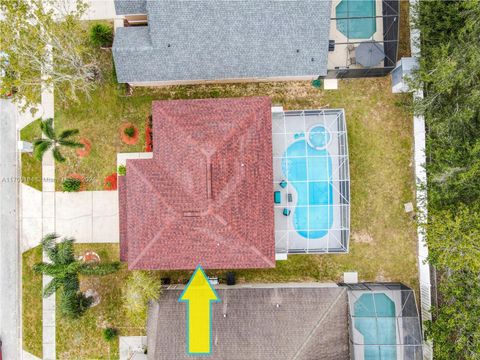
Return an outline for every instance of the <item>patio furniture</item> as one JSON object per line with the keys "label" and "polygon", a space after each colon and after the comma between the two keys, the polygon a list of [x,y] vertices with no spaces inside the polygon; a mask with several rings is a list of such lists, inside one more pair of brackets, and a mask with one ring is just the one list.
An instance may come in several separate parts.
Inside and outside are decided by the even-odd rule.
{"label": "patio furniture", "polygon": [[283,211],[283,215],[285,216],[289,216],[291,212],[292,211],[286,208],[284,208]]}
{"label": "patio furniture", "polygon": [[287,197],[288,202],[292,202],[293,201],[293,197],[291,193],[289,193],[288,192]]}
{"label": "patio furniture", "polygon": [[284,180],[283,180],[279,183],[280,187],[285,188],[287,186],[287,182]]}
{"label": "patio furniture", "polygon": [[328,50],[331,52],[335,50],[335,40],[329,40],[329,46]]}
{"label": "patio furniture", "polygon": [[358,62],[356,62],[356,57],[354,56],[352,57],[350,57],[349,60],[349,65],[354,65]]}
{"label": "patio furniture", "polygon": [[274,194],[274,203],[278,204],[281,203],[281,192],[279,191],[275,191]]}
{"label": "patio furniture", "polygon": [[347,47],[348,52],[351,52],[355,50],[355,48],[354,44],[348,44]]}
{"label": "patio furniture", "polygon": [[376,65],[385,58],[384,47],[382,44],[370,41],[366,42],[363,42],[357,47],[356,52],[357,63],[365,67],[371,67]]}

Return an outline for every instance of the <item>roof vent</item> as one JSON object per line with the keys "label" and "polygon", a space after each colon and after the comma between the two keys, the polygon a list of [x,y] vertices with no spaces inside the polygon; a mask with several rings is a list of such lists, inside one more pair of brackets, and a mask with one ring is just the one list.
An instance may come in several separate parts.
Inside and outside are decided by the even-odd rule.
{"label": "roof vent", "polygon": [[200,217],[200,211],[184,211],[183,214],[184,217]]}

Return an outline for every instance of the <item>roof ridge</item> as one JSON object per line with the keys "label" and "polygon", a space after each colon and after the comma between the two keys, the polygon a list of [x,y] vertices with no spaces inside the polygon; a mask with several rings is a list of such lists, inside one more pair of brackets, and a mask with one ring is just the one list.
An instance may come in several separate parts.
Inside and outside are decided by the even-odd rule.
{"label": "roof ridge", "polygon": [[[178,212],[171,206],[169,204],[156,188],[152,185],[151,181],[143,174],[142,169],[136,166],[136,162],[140,160],[155,161],[154,157],[151,159],[129,159],[134,161],[128,161],[129,164],[133,164],[131,165],[137,170],[136,173],[140,178],[149,188],[153,189],[153,191],[158,199],[170,210],[176,213]],[[126,177],[127,176],[128,176],[128,171],[127,173]],[[128,177],[127,178],[128,181]]]}
{"label": "roof ridge", "polygon": [[324,321],[330,313],[334,307],[346,291],[346,288],[342,288],[340,292],[328,308],[326,312],[323,313],[321,317],[305,339],[305,340],[291,359],[292,360],[296,360],[301,354],[303,350],[309,342],[313,336],[316,331]]}

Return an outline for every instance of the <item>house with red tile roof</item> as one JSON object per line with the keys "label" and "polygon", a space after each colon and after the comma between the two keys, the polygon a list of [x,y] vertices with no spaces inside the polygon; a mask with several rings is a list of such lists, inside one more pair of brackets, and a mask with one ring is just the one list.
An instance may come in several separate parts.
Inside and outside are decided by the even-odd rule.
{"label": "house with red tile roof", "polygon": [[126,176],[119,177],[120,247],[122,261],[128,262],[129,269],[193,269],[200,264],[207,269],[270,268],[275,266],[274,210],[272,206],[272,185],[273,177],[272,154],[272,127],[271,100],[265,96],[249,98],[154,101],[153,106],[153,159],[128,159],[126,165]]}

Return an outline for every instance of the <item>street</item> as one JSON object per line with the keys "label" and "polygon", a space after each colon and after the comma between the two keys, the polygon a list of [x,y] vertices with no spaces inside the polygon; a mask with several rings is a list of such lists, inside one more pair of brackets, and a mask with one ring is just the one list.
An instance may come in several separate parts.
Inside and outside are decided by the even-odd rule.
{"label": "street", "polygon": [[19,247],[18,235],[17,208],[18,184],[16,142],[16,110],[11,101],[0,99],[0,132],[2,136],[0,142],[0,212],[1,216],[0,225],[0,337],[3,343],[3,359],[16,360],[21,358],[21,350],[20,311],[21,307]]}

